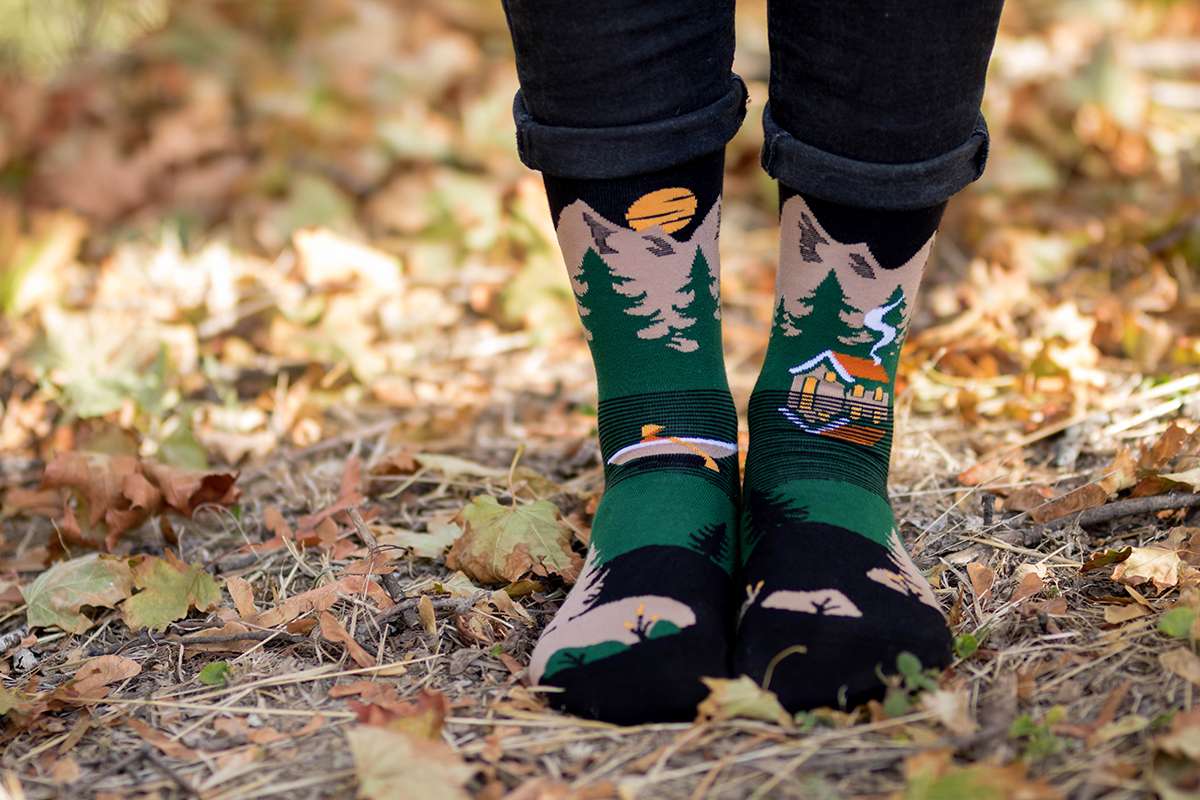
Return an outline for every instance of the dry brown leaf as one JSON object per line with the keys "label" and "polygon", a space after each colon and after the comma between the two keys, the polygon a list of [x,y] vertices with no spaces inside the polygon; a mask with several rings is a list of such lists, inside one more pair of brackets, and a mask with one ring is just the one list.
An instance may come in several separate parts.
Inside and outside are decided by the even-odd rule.
{"label": "dry brown leaf", "polygon": [[1035,571],[1030,571],[1025,573],[1012,595],[1010,602],[1016,603],[1033,596],[1040,592],[1046,586],[1041,577]]}
{"label": "dry brown leaf", "polygon": [[957,735],[964,736],[972,734],[978,727],[970,709],[970,696],[966,689],[937,689],[920,694],[920,708],[929,712],[946,728]]}
{"label": "dry brown leaf", "polygon": [[446,800],[470,800],[464,786],[477,769],[467,764],[445,744],[371,725],[358,725],[348,730],[346,734],[355,765],[359,795],[368,800],[411,800],[415,798]]}
{"label": "dry brown leaf", "polygon": [[229,592],[240,617],[247,619],[253,617],[259,613],[254,601],[253,589],[250,583],[241,577],[234,576],[226,579],[226,588]]}
{"label": "dry brown leaf", "polygon": [[322,637],[332,643],[338,643],[343,645],[352,659],[361,667],[372,667],[376,665],[375,658],[370,654],[357,642],[334,616],[327,611],[321,611],[318,617]]}
{"label": "dry brown leaf", "polygon": [[973,561],[965,566],[977,601],[984,602],[990,594],[995,580],[995,571],[985,565]]}
{"label": "dry brown leaf", "polygon": [[131,659],[116,655],[102,655],[90,659],[80,666],[72,680],[61,686],[53,694],[54,699],[73,704],[94,702],[107,696],[109,686],[136,676],[141,672],[141,666]]}
{"label": "dry brown leaf", "polygon": [[1180,567],[1182,562],[1177,551],[1160,547],[1133,547],[1130,556],[1116,565],[1111,576],[1112,580],[1135,587],[1147,582],[1152,582],[1157,590],[1161,592],[1178,584]]}
{"label": "dry brown leaf", "polygon": [[417,609],[420,620],[427,634],[435,637],[437,633],[437,624],[435,611],[433,607],[432,602],[428,595],[423,595],[418,599]]}
{"label": "dry brown leaf", "polygon": [[1159,654],[1159,663],[1168,671],[1196,685],[1200,685],[1200,657],[1186,647],[1181,647]]}
{"label": "dry brown leaf", "polygon": [[1120,624],[1147,615],[1151,612],[1145,607],[1136,603],[1131,603],[1127,605],[1111,606],[1106,606],[1104,612],[1104,618],[1106,623],[1111,624]]}
{"label": "dry brown leaf", "polygon": [[61,786],[72,783],[79,779],[82,775],[82,771],[77,761],[72,756],[65,756],[56,759],[50,771],[50,781],[55,784]]}
{"label": "dry brown leaf", "polygon": [[376,698],[362,704],[351,700],[349,704],[357,715],[359,722],[387,728],[392,731],[407,733],[424,739],[439,740],[442,734],[442,729],[450,708],[449,701],[441,691],[424,689],[414,700],[399,701],[394,691],[388,692],[371,691],[363,693],[365,698],[372,695]]}
{"label": "dry brown leaf", "polygon": [[1100,479],[1077,488],[1030,511],[1029,515],[1032,520],[1041,524],[1074,514],[1104,504],[1120,490],[1132,487],[1137,481],[1137,463],[1133,454],[1128,448],[1121,448]]}

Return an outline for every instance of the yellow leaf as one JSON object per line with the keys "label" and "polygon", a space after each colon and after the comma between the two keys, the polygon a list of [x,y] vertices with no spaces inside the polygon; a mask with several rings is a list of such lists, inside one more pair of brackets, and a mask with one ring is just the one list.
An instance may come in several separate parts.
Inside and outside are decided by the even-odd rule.
{"label": "yellow leaf", "polygon": [[1150,613],[1148,609],[1136,603],[1118,606],[1109,606],[1105,608],[1104,613],[1105,622],[1109,624],[1117,624],[1129,621],[1146,615]]}
{"label": "yellow leaf", "polygon": [[425,630],[429,635],[433,636],[437,634],[437,624],[435,611],[431,600],[428,595],[423,595],[419,598],[417,607],[420,620]]}
{"label": "yellow leaf", "polygon": [[1181,560],[1177,551],[1165,548],[1152,547],[1133,547],[1129,557],[1115,566],[1111,578],[1116,581],[1132,586],[1137,586],[1151,581],[1159,592],[1178,584]]}
{"label": "yellow leaf", "polygon": [[736,718],[754,719],[777,723],[788,728],[793,727],[793,719],[783,707],[774,693],[762,688],[748,676],[743,675],[735,679],[713,678],[700,678],[709,689],[710,695],[698,705],[698,718],[706,720],[726,720]]}
{"label": "yellow leaf", "polygon": [[543,576],[558,575],[567,583],[575,582],[582,565],[582,558],[571,549],[572,531],[561,522],[556,506],[545,500],[501,506],[493,496],[483,495],[474,498],[463,511],[464,533],[452,546],[445,561],[449,568],[461,570],[474,580],[491,584],[513,582],[529,574]]}
{"label": "yellow leaf", "polygon": [[410,800],[417,798],[444,800],[468,800],[469,796],[463,786],[476,772],[442,742],[423,739],[377,726],[360,725],[347,730],[347,738],[354,762],[359,796],[368,800]]}

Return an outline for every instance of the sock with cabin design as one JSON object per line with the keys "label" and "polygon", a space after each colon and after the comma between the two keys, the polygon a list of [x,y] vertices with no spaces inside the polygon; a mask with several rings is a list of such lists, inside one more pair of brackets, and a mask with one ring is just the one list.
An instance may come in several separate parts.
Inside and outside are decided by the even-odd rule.
{"label": "sock with cabin design", "polygon": [[548,695],[551,703],[577,714],[619,723],[692,718],[706,691],[700,677],[726,675],[734,605],[731,575],[736,557],[738,476],[736,415],[726,381],[721,340],[717,246],[723,151],[658,173],[612,180],[545,179],[555,226],[594,361],[599,389],[598,424],[606,487],[594,519],[584,571],[534,648],[529,671],[534,682],[562,690]]}
{"label": "sock with cabin design", "polygon": [[929,667],[948,663],[950,635],[932,590],[905,550],[886,494],[892,435],[896,369],[911,310],[944,205],[910,212],[858,209],[807,198],[781,187],[781,252],[774,319],[764,365],[749,402],[750,443],[744,485],[740,549],[745,583],[734,654],[734,672],[750,675],[771,690],[792,711],[820,706],[854,706],[884,691],[880,673],[895,673],[897,655],[908,650]]}

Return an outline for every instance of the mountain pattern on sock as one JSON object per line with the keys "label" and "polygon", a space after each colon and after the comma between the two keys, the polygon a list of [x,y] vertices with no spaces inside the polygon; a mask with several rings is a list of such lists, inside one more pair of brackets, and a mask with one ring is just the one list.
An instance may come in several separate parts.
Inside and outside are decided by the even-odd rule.
{"label": "mountain pattern on sock", "polygon": [[943,666],[949,657],[949,633],[933,591],[904,549],[887,495],[897,364],[912,308],[942,210],[882,211],[834,206],[784,190],[781,194],[781,253],[774,318],[765,361],[749,403],[750,442],[743,493],[740,549],[745,590],[739,614],[733,668],[768,686],[791,711],[820,706],[854,706],[884,691],[880,673],[895,673],[898,654],[911,651],[926,666]]}
{"label": "mountain pattern on sock", "polygon": [[720,327],[718,240],[723,153],[718,152],[669,170],[621,180],[586,181],[545,178],[557,233],[595,365],[599,391],[598,424],[606,487],[594,517],[588,553],[582,574],[535,647],[529,669],[534,682],[562,690],[549,695],[550,702],[573,713],[619,723],[692,718],[705,690],[700,677],[726,675],[734,603],[731,576],[736,558],[738,476],[736,415],[725,377]]}

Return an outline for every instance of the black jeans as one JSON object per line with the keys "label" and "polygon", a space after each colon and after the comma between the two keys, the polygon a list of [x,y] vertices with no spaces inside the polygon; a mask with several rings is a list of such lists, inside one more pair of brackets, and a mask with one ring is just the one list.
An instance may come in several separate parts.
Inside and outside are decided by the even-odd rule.
{"label": "black jeans", "polygon": [[[795,190],[832,202],[896,209],[920,208],[938,204],[982,174],[989,137],[979,108],[1003,0],[769,0],[770,84],[764,123],[763,166],[771,176]],[[732,0],[503,0],[513,39],[521,88],[514,103],[519,154],[526,165],[551,175],[572,178],[617,178],[670,167],[722,147],[735,133],[745,114],[746,93],[742,81],[731,72],[734,44]]]}

